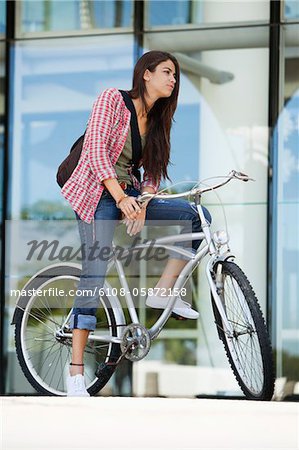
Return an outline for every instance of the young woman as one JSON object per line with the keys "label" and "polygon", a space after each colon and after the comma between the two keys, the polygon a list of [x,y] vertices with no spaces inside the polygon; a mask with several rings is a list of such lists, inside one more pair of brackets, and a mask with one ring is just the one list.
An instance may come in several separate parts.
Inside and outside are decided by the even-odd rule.
{"label": "young woman", "polygon": [[[128,92],[135,107],[142,144],[142,158],[140,164],[144,168],[143,180],[140,184],[131,169],[132,149],[130,127],[130,114],[119,91],[114,88],[107,89],[96,99],[89,121],[79,162],[72,175],[63,187],[62,193],[72,206],[78,220],[81,243],[88,250],[96,240],[99,246],[110,248],[116,223],[123,217],[129,234],[133,235],[140,232],[146,220],[185,220],[192,224],[192,232],[201,231],[200,223],[195,206],[184,200],[159,200],[154,198],[141,209],[135,199],[142,192],[156,193],[161,179],[168,178],[167,170],[170,152],[170,131],[179,93],[180,73],[179,65],[175,57],[168,53],[160,51],[149,51],[138,60],[134,69],[133,88]],[[76,297],[70,326],[73,331],[72,359],[67,385],[69,396],[88,396],[84,382],[84,368],[83,355],[89,332],[95,329],[96,323],[95,315],[99,302],[98,296]],[[89,290],[103,287],[107,266],[106,258],[83,258],[82,273],[78,288]],[[171,289],[187,260],[171,256],[156,287]],[[184,318],[198,319],[198,312],[192,309],[191,305],[179,298],[176,302],[173,311]],[[147,297],[146,306],[163,309],[167,303],[167,297],[159,296]],[[194,252],[199,247],[200,241],[193,241],[192,245]],[[211,222],[211,217],[206,209],[206,217]]]}

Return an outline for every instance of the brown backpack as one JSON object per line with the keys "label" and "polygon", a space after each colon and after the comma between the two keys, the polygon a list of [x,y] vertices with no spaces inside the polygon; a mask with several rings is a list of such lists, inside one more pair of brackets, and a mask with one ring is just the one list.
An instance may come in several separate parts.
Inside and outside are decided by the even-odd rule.
{"label": "brown backpack", "polygon": [[72,174],[78,163],[82,150],[85,133],[78,138],[71,148],[69,155],[68,155],[60,165],[56,174],[56,178],[58,185],[62,188],[66,182]]}

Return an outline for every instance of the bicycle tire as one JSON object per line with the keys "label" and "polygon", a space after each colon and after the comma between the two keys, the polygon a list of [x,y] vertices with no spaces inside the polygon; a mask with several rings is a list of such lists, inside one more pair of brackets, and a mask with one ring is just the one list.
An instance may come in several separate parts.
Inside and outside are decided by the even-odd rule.
{"label": "bicycle tire", "polygon": [[[230,338],[224,331],[224,326],[212,294],[212,305],[219,338],[222,340],[228,360],[238,383],[246,398],[252,400],[271,400],[274,392],[275,379],[273,357],[272,349],[266,325],[257,299],[252,287],[243,271],[233,262],[226,261],[222,263],[222,277],[219,287],[219,279],[217,283],[217,290],[223,304],[227,318],[233,328],[233,338]],[[213,269],[213,278],[216,279],[217,263]]]}
{"label": "bicycle tire", "polygon": [[[41,290],[56,286],[64,286],[65,290],[70,283],[75,285],[79,280],[81,269],[71,266],[62,265],[46,269],[38,274],[24,287],[29,299],[23,310],[17,307],[14,319],[15,327],[15,343],[18,360],[21,368],[25,376],[34,389],[42,395],[55,396],[66,396],[66,385],[64,375],[68,375],[68,365],[70,361],[71,338],[57,340],[54,328],[60,325],[59,320],[63,319],[70,309],[73,299],[63,299],[65,308],[61,308],[51,296],[51,303],[47,305],[47,298],[38,296],[30,295],[33,290]],[[119,344],[114,343],[99,345],[95,340],[87,343],[84,356],[85,370],[85,379],[88,375],[87,389],[90,395],[94,395],[101,390],[110,379],[116,368],[112,363],[117,360],[121,352]],[[97,316],[97,332],[99,324],[99,319],[107,321],[109,332],[112,336],[117,336],[117,324],[114,313],[107,296],[103,296],[99,299],[103,307],[98,309]],[[51,357],[51,353],[57,355],[57,361],[49,359],[47,363],[49,368],[49,374],[45,375],[43,358]],[[103,377],[98,369],[97,376],[93,375],[102,362],[110,365],[103,370]],[[58,368],[62,369],[58,384],[55,389],[53,380],[57,378]],[[30,353],[30,339],[33,347],[37,346],[36,354]],[[46,342],[50,345],[45,349],[38,345],[39,342]],[[51,382],[49,378],[52,364],[55,364]],[[40,357],[39,370],[33,365]],[[60,316],[60,309],[65,309],[61,318]],[[50,334],[49,327],[49,322],[53,328]],[[47,351],[47,356],[43,356],[43,351]],[[43,319],[46,325],[41,324]],[[55,348],[55,352],[49,352]],[[63,301],[59,297],[59,302]]]}

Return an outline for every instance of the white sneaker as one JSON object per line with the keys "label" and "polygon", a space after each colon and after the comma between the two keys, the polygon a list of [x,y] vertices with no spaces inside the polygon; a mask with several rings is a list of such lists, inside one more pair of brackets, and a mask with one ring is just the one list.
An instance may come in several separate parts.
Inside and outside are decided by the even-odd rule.
{"label": "white sneaker", "polygon": [[87,391],[85,386],[84,377],[83,375],[79,374],[78,374],[74,376],[68,375],[67,380],[67,396],[70,397],[89,397],[90,395]]}
{"label": "white sneaker", "polygon": [[[179,297],[176,301],[173,308],[173,313],[174,313],[182,317],[189,319],[196,319],[199,317],[199,313],[193,309],[192,309],[190,304],[184,301]],[[167,305],[169,297],[161,297],[153,295],[149,295],[146,300],[146,305],[153,308],[161,309],[165,309]]]}

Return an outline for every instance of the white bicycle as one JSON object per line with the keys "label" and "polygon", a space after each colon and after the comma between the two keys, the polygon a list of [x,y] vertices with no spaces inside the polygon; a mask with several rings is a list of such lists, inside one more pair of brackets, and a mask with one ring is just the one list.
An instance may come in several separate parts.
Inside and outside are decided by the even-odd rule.
{"label": "white bicycle", "polygon": [[[154,246],[182,253],[190,259],[177,279],[166,307],[150,329],[140,323],[135,305],[128,286],[122,262],[114,254],[108,264],[107,276],[114,267],[124,294],[126,306],[130,317],[126,320],[122,303],[107,280],[100,296],[100,306],[97,312],[97,324],[95,332],[90,333],[84,355],[85,375],[88,392],[93,396],[104,387],[123,358],[138,362],[147,355],[152,341],[156,339],[171,315],[177,295],[186,284],[193,272],[207,255],[205,270],[211,293],[211,303],[219,338],[223,343],[227,357],[236,378],[246,398],[256,400],[271,400],[274,390],[274,368],[270,341],[266,325],[255,294],[243,271],[233,261],[234,257],[227,248],[228,237],[225,232],[211,232],[210,224],[206,221],[201,204],[201,197],[205,192],[217,189],[234,179],[245,181],[251,180],[248,176],[239,172],[233,171],[221,183],[205,188],[195,187],[189,191],[177,194],[145,194],[137,198],[140,203],[150,200],[154,196],[158,198],[176,198],[187,197],[195,202],[202,227],[202,232],[163,237],[155,240]],[[81,267],[76,264],[55,264],[45,268],[33,276],[23,288],[23,295],[18,299],[12,322],[15,326],[15,342],[17,355],[22,369],[30,384],[42,395],[66,396],[66,376],[71,358],[72,333],[69,324],[74,297],[67,294],[75,291],[80,277]],[[183,248],[171,245],[172,242],[191,240],[204,240],[195,255]],[[127,254],[143,251],[149,244],[144,243],[126,249]],[[53,292],[61,290],[65,293],[64,297],[48,295],[50,287]]]}

